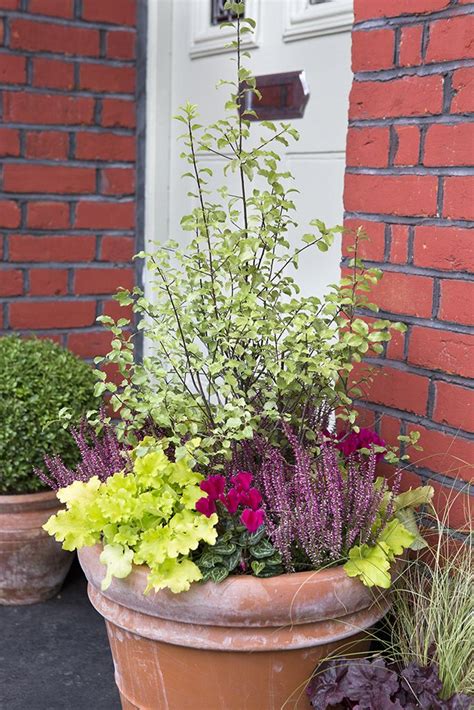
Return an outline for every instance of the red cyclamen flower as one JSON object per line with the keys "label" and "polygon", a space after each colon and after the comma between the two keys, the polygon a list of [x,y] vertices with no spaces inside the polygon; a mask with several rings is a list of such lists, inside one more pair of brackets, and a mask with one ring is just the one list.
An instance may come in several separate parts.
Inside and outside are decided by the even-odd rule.
{"label": "red cyclamen flower", "polygon": [[247,508],[241,513],[240,520],[250,533],[256,532],[264,522],[265,516],[263,509],[253,510]]}
{"label": "red cyclamen flower", "polygon": [[245,491],[249,491],[253,479],[253,475],[250,473],[245,471],[241,471],[236,474],[238,475],[233,476],[231,480],[233,484],[238,490]]}
{"label": "red cyclamen flower", "polygon": [[[374,446],[386,447],[385,441],[381,439],[375,431],[365,428],[361,428],[357,433],[353,431],[348,432],[343,431],[338,433],[337,438],[336,448],[347,458],[361,449],[365,448],[370,449]],[[377,461],[384,457],[384,453],[377,451],[376,456]]]}
{"label": "red cyclamen flower", "polygon": [[204,515],[209,518],[212,514],[216,512],[216,508],[215,503],[211,498],[207,497],[202,497],[196,502],[195,509]]}
{"label": "red cyclamen flower", "polygon": [[219,499],[223,495],[225,486],[225,480],[224,476],[220,475],[214,475],[200,482],[200,489],[207,493],[210,499],[215,500]]}
{"label": "red cyclamen flower", "polygon": [[239,506],[242,502],[240,493],[234,488],[230,488],[227,495],[222,495],[220,499],[227,509],[231,515],[235,514]]}
{"label": "red cyclamen flower", "polygon": [[254,511],[258,509],[262,501],[262,496],[259,491],[255,488],[251,488],[247,493],[246,498],[245,505],[247,505]]}

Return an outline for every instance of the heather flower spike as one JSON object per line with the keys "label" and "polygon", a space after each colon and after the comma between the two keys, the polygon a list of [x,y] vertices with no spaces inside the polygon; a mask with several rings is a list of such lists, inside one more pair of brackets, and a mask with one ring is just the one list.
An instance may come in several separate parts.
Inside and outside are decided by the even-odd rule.
{"label": "heather flower spike", "polygon": [[95,475],[103,482],[115,473],[124,470],[131,471],[130,447],[126,442],[118,439],[116,428],[106,422],[105,410],[101,409],[100,414],[102,432],[98,434],[85,418],[83,419],[79,427],[70,429],[80,453],[81,460],[75,469],[66,466],[59,456],[45,456],[44,461],[49,474],[45,474],[41,469],[37,469],[36,473],[44,483],[55,490],[65,487],[76,481],[86,482]]}

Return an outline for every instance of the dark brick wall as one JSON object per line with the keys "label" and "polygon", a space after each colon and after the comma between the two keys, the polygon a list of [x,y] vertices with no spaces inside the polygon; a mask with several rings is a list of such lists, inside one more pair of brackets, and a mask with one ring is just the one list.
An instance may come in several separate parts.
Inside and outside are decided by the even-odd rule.
{"label": "dark brick wall", "polygon": [[474,456],[474,341],[472,328],[474,311],[474,129],[474,3],[463,0],[355,0],[355,24],[353,34],[353,62],[354,80],[350,100],[345,197],[346,223],[350,228],[362,223],[371,239],[361,246],[367,262],[382,268],[385,275],[373,294],[385,317],[406,322],[408,333],[395,336],[382,358],[368,358],[375,368],[375,379],[360,405],[365,418],[376,425],[388,439],[417,428],[422,434],[423,452],[415,455],[414,465],[406,472],[404,486],[429,479],[435,486],[439,508],[449,505],[455,496],[450,517],[452,527],[464,528],[470,515],[465,483],[472,480]]}
{"label": "dark brick wall", "polygon": [[0,82],[1,104],[0,140],[1,176],[0,223],[0,328],[4,333],[12,330],[52,337],[86,358],[107,352],[110,337],[94,322],[100,313],[116,314],[118,306],[110,299],[118,286],[132,286],[136,278],[130,260],[136,249],[136,94],[136,0],[0,0]]}

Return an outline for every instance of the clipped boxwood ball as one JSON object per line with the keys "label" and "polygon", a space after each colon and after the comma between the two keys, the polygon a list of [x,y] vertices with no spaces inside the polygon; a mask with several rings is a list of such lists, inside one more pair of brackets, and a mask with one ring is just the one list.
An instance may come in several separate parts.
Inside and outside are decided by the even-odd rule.
{"label": "clipped boxwood ball", "polygon": [[92,368],[69,351],[49,340],[32,338],[27,340],[14,335],[0,338],[0,494],[30,493],[44,489],[44,485],[34,473],[34,467],[43,467],[43,454],[58,454],[66,465],[74,465],[79,459],[77,447],[70,434],[59,421],[58,414],[63,407],[67,407],[71,415],[71,424],[77,424],[88,410],[97,408],[98,402],[93,393],[96,379]]}

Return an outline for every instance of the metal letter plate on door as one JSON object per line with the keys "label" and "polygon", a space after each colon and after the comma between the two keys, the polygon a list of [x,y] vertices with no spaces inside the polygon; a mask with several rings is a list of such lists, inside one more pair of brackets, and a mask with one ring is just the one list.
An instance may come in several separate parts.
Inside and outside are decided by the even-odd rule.
{"label": "metal letter plate on door", "polygon": [[251,110],[256,112],[257,116],[247,115],[246,119],[253,121],[266,120],[303,118],[305,108],[310,96],[309,88],[306,82],[304,70],[295,71],[256,76],[256,87],[261,93],[263,97],[259,100],[255,94],[250,91],[245,91],[245,102],[241,110]]}

